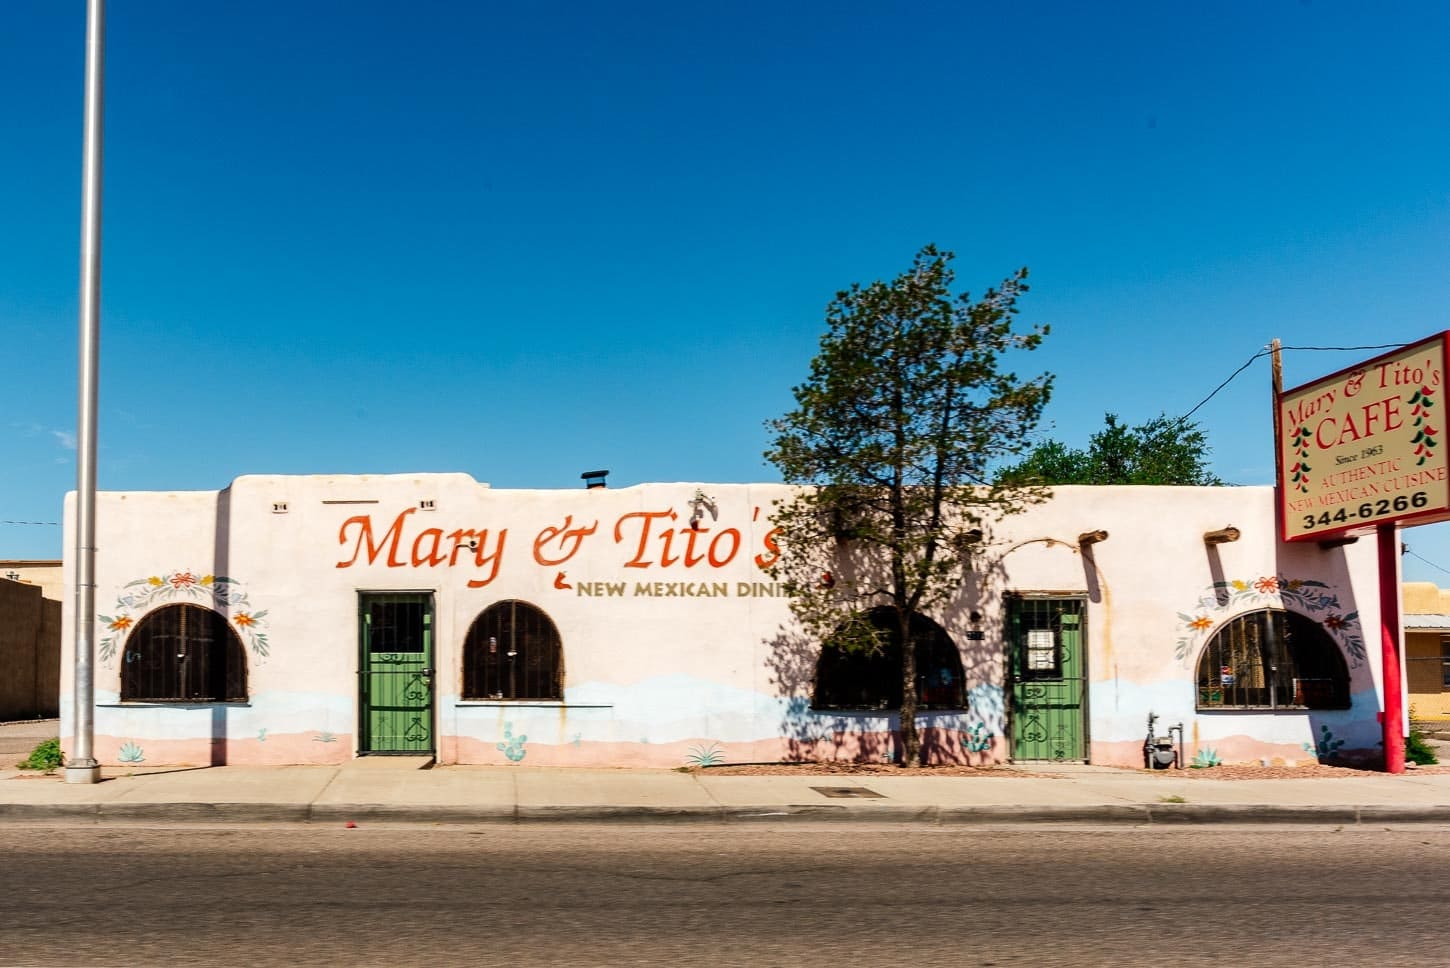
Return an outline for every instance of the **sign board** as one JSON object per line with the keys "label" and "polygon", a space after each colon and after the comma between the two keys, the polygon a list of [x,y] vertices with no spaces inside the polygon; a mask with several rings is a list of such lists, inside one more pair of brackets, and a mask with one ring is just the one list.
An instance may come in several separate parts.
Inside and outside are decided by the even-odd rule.
{"label": "sign board", "polygon": [[1281,528],[1283,540],[1326,540],[1366,533],[1384,523],[1421,524],[1450,519],[1450,464],[1447,460],[1445,408],[1446,348],[1450,333],[1441,333],[1313,382],[1281,393],[1277,400],[1279,438],[1276,442]]}

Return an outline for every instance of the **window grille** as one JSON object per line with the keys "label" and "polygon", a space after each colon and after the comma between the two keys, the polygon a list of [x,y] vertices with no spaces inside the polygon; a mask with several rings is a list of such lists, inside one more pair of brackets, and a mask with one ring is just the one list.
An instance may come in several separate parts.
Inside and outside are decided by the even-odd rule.
{"label": "window grille", "polygon": [[1342,709],[1350,706],[1348,669],[1338,646],[1322,627],[1307,617],[1281,610],[1264,610],[1238,616],[1216,632],[1201,652],[1197,669],[1197,708],[1202,710],[1225,709]]}
{"label": "window grille", "polygon": [[162,607],[144,616],[129,636],[123,655],[121,678],[121,700],[126,701],[168,702],[211,702],[247,700],[247,668],[245,647],[225,616],[201,605],[175,604]]}
{"label": "window grille", "polygon": [[[899,627],[896,610],[886,605],[872,609],[865,618],[878,634],[879,649],[872,651],[846,649],[839,641],[826,640],[818,661],[812,706],[817,709],[898,710],[902,703],[902,659]],[[918,709],[965,709],[963,664],[955,642],[936,622],[919,614],[911,615],[909,633],[915,652]]]}
{"label": "window grille", "polygon": [[563,657],[561,640],[556,627],[546,613],[527,602],[510,600],[493,604],[474,620],[465,639],[463,696],[468,700],[563,700]]}
{"label": "window grille", "polygon": [[378,595],[369,597],[367,614],[368,630],[367,646],[370,654],[426,653],[431,632],[432,610],[431,602],[425,597],[414,595]]}

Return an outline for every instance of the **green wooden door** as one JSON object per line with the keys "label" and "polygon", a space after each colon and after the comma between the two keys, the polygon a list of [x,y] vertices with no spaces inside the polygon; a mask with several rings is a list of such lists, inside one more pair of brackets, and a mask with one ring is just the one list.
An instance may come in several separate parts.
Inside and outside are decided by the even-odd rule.
{"label": "green wooden door", "polygon": [[1008,600],[1008,644],[1012,686],[1012,747],[1014,760],[1083,761],[1088,757],[1085,721],[1085,602],[1082,598],[1016,596]]}
{"label": "green wooden door", "polygon": [[433,601],[429,593],[364,593],[359,596],[360,672],[360,754],[425,754],[435,752],[433,725]]}

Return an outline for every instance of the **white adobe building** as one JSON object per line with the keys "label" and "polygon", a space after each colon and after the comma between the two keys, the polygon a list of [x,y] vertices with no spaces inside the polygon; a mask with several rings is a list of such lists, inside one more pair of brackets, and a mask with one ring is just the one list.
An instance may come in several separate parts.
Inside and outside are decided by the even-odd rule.
{"label": "white adobe building", "polygon": [[[774,558],[771,507],[791,492],[782,485],[660,484],[561,491],[492,489],[461,473],[376,476],[244,476],[220,492],[102,492],[98,497],[95,755],[103,764],[310,764],[388,753],[433,753],[440,763],[657,766],[808,759],[892,759],[895,659],[848,657],[803,637],[767,567]],[[1203,762],[1375,755],[1381,742],[1378,641],[1378,582],[1373,541],[1329,547],[1277,540],[1273,488],[1058,487],[1052,500],[995,524],[976,572],[949,606],[925,616],[917,638],[924,746],[930,761],[974,763],[1044,759],[1141,766],[1147,716],[1184,727],[1185,759]],[[73,657],[62,659],[63,737],[73,732]],[[66,507],[66,548],[74,548],[74,494]],[[67,599],[74,602],[75,561],[66,560]],[[67,651],[73,642],[73,604],[65,610]]]}

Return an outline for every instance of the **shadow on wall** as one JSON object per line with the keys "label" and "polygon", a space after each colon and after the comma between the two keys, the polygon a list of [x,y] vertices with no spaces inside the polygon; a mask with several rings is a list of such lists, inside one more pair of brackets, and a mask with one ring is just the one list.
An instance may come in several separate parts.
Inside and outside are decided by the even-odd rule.
{"label": "shadow on wall", "polygon": [[[1005,676],[1001,615],[983,616],[984,590],[1005,578],[1002,564],[991,551],[990,537],[986,534],[967,556],[968,569],[956,594],[944,606],[926,612],[949,635],[961,659],[964,676],[962,709],[918,712],[923,764],[978,764],[991,760],[996,740],[1006,735],[1007,719],[1002,686]],[[899,709],[812,709],[821,644],[796,625],[779,629],[765,644],[769,681],[783,701],[779,730],[788,762],[897,762],[900,748]],[[858,586],[871,566],[863,554],[837,547],[823,570],[847,577]],[[885,598],[877,597],[865,606],[882,604]]]}
{"label": "shadow on wall", "polygon": [[876,762],[891,761],[895,754],[897,717],[893,711],[816,711],[811,706],[820,647],[800,630],[783,629],[767,643],[769,650],[766,659],[771,683],[784,701],[779,733],[784,746],[783,759],[787,762]]}

